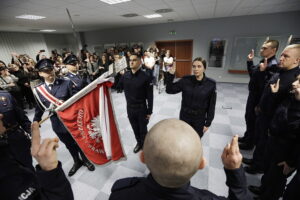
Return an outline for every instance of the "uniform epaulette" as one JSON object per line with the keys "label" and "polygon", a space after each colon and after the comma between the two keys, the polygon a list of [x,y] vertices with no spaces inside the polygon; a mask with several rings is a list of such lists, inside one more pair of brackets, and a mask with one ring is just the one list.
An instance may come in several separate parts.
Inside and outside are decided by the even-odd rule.
{"label": "uniform epaulette", "polygon": [[111,191],[113,192],[121,190],[135,186],[136,184],[140,182],[141,178],[135,177],[131,177],[133,178],[127,178],[121,179],[116,181],[112,187]]}
{"label": "uniform epaulette", "polygon": [[33,87],[35,88],[44,84],[44,82],[42,82],[38,84]]}

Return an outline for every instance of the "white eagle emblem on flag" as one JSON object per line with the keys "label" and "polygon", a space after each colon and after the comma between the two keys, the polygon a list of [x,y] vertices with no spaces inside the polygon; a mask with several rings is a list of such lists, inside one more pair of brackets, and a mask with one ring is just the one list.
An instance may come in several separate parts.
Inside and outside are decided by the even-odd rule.
{"label": "white eagle emblem on flag", "polygon": [[99,114],[96,118],[95,116],[91,121],[91,123],[87,125],[88,133],[89,137],[95,140],[96,140],[97,144],[98,142],[99,144],[102,137],[100,125],[100,118]]}

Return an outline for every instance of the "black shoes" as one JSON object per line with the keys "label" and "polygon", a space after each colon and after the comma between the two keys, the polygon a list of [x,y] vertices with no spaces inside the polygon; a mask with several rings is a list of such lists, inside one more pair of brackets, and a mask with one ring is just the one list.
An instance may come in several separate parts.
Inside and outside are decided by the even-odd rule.
{"label": "black shoes", "polygon": [[95,169],[94,165],[89,161],[84,161],[83,165],[87,167],[89,171],[94,171]]}
{"label": "black shoes", "polygon": [[252,150],[254,147],[254,145],[247,143],[240,143],[239,145],[239,149],[244,150]]}
{"label": "black shoes", "polygon": [[250,185],[248,186],[249,192],[250,190],[253,194],[260,195],[262,194],[262,191],[260,187],[258,186]]}
{"label": "black shoes", "polygon": [[252,165],[253,161],[253,159],[245,158],[243,156],[242,161],[243,163],[248,165]]}
{"label": "black shoes", "polygon": [[245,172],[247,172],[249,174],[258,174],[259,172],[259,174],[263,173],[263,170],[259,169],[256,165],[252,164],[252,165],[244,167]]}
{"label": "black shoes", "polygon": [[77,162],[75,163],[74,163],[71,169],[68,174],[68,176],[73,176],[77,171],[83,164],[82,162]]}
{"label": "black shoes", "polygon": [[142,148],[139,144],[137,144],[134,149],[133,151],[134,153],[138,153]]}

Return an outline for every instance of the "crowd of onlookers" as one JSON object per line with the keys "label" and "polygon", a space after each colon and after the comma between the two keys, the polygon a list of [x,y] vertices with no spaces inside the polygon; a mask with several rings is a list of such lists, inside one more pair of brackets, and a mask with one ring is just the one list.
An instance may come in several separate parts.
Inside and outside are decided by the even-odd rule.
{"label": "crowd of onlookers", "polygon": [[[114,90],[120,78],[124,73],[124,69],[129,68],[129,58],[132,53],[142,55],[143,69],[153,76],[153,82],[156,86],[159,77],[163,76],[162,69],[166,70],[168,66],[172,65],[173,59],[169,50],[163,50],[159,51],[155,45],[151,45],[146,49],[139,45],[136,44],[131,47],[125,46],[119,46],[106,49],[101,53],[99,54],[95,52],[93,53],[89,52],[86,45],[82,48],[78,57],[80,61],[80,67],[79,71],[80,75],[90,80],[89,82],[93,81],[107,71],[114,74],[115,82],[113,88]],[[10,63],[5,63],[0,60],[0,89],[9,91],[17,101],[20,107],[24,109],[28,107],[30,109],[34,108],[36,103],[31,88],[38,84],[40,82],[40,78],[38,72],[35,68],[36,63],[41,59],[48,58],[54,61],[54,65],[57,77],[62,77],[68,73],[68,70],[63,62],[64,58],[73,53],[65,49],[61,50],[63,51],[52,50],[49,56],[45,50],[40,50],[37,54],[35,58],[33,58],[26,54],[11,53],[12,58]],[[122,92],[120,89],[118,92]]]}

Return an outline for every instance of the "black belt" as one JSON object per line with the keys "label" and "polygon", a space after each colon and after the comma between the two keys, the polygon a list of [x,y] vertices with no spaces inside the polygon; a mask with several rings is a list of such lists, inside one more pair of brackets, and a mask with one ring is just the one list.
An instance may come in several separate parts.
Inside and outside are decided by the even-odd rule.
{"label": "black belt", "polygon": [[199,115],[205,113],[205,109],[193,109],[185,107],[184,106],[181,110],[185,113],[192,115]]}
{"label": "black belt", "polygon": [[147,106],[144,104],[127,104],[127,107],[132,108],[143,108]]}

